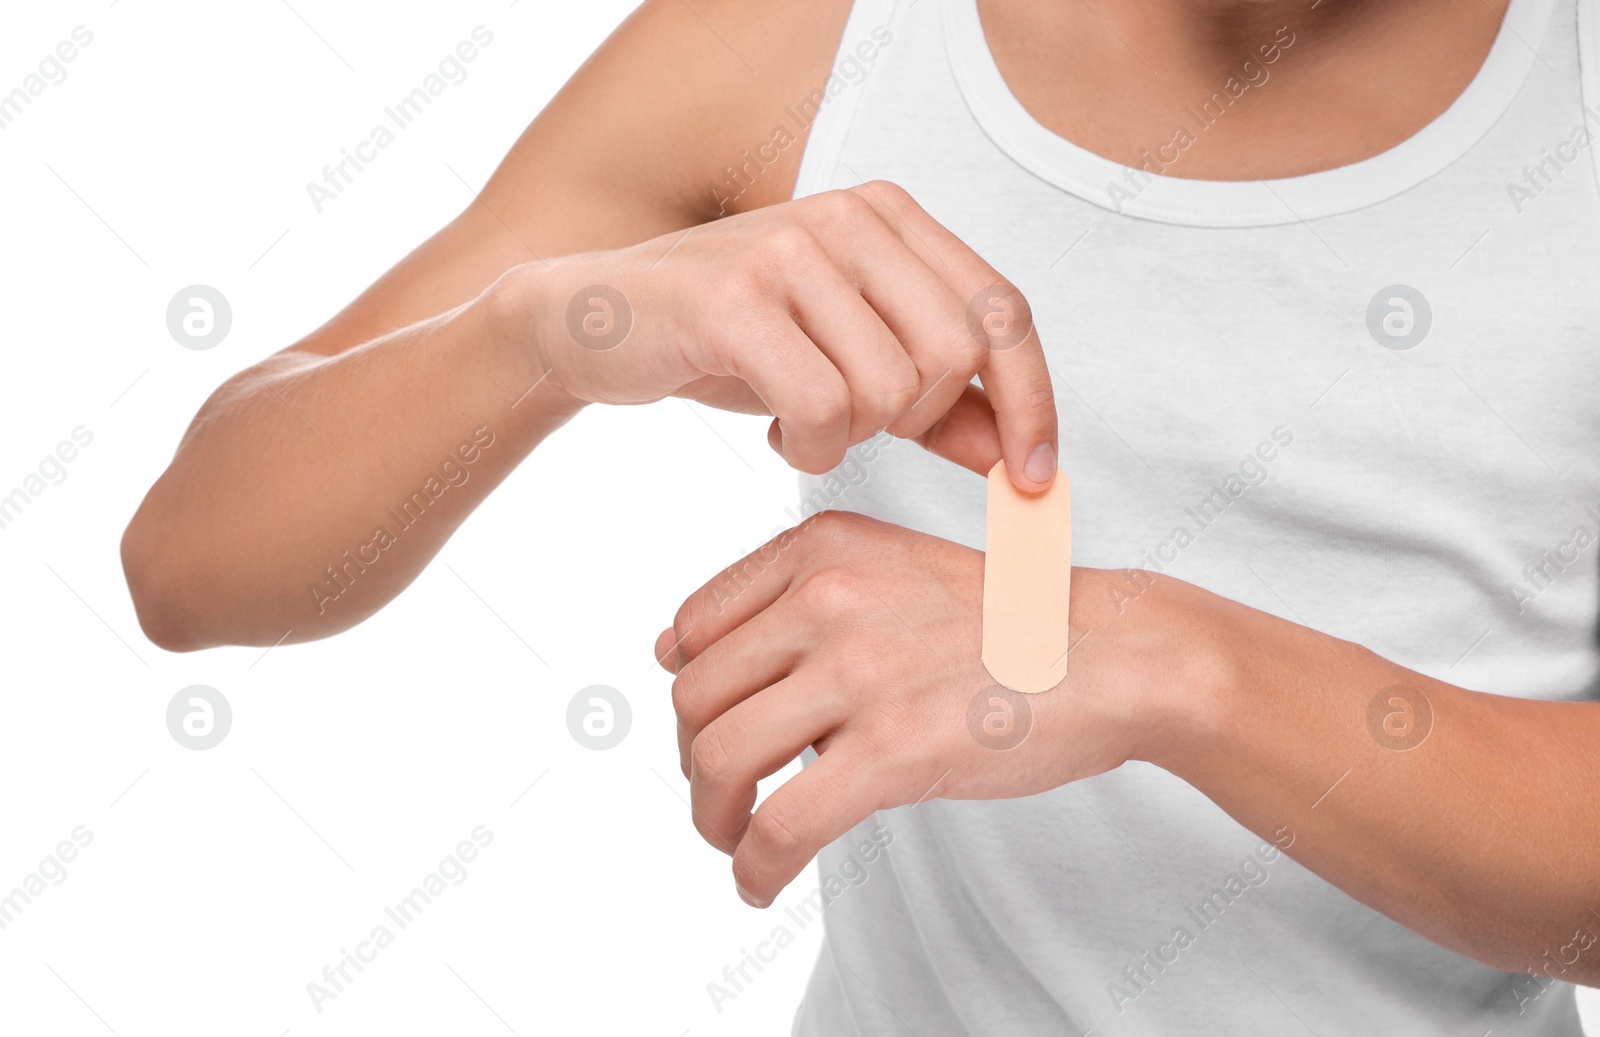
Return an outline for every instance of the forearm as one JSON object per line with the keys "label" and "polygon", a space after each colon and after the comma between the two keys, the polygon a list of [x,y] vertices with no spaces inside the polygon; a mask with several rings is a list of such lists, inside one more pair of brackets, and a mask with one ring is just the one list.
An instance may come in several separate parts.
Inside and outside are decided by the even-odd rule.
{"label": "forearm", "polygon": [[510,326],[519,310],[506,299],[506,278],[478,298],[446,313],[328,357],[287,350],[229,380],[202,406],[169,467],[149,492],[123,537],[124,564],[141,622],[154,641],[172,650],[315,639],[348,628],[376,611],[411,582],[470,512],[533,448],[581,406],[546,378],[538,350]]}
{"label": "forearm", "polygon": [[1600,924],[1600,706],[1509,698],[1470,691],[1415,673],[1355,645],[1207,594],[1218,634],[1207,648],[1216,658],[1214,687],[1184,697],[1177,732],[1151,754],[1152,761],[1190,782],[1246,827],[1265,837],[1285,826],[1295,834],[1288,854],[1353,897],[1440,944],[1505,970],[1547,973],[1571,982],[1600,985]]}

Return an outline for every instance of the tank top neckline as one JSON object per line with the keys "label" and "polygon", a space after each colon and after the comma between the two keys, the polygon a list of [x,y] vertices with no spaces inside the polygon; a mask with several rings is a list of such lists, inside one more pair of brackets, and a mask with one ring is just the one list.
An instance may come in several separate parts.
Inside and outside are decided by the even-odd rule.
{"label": "tank top neckline", "polygon": [[[1353,163],[1291,178],[1232,181],[1187,179],[1128,167],[1083,148],[1039,124],[1009,89],[988,46],[975,0],[943,0],[945,44],[955,78],[971,112],[989,138],[1013,160],[1043,180],[1089,202],[1132,217],[1167,223],[1219,227],[1265,226],[1299,222],[1350,212],[1393,198],[1438,173],[1466,153],[1510,107],[1538,57],[1555,0],[1510,0],[1506,16],[1485,60],[1466,88],[1445,111],[1401,144]],[[1198,138],[1196,117],[1186,115],[1187,130]],[[1157,167],[1161,165],[1160,153],[1152,152]]]}

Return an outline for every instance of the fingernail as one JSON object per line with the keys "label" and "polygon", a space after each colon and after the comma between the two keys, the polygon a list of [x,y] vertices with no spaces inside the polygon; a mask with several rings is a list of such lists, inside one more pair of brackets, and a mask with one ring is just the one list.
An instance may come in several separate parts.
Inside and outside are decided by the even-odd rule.
{"label": "fingernail", "polygon": [[736,890],[739,897],[747,904],[752,907],[759,908],[765,906],[758,901],[747,891],[741,886],[736,883]]}
{"label": "fingernail", "polygon": [[1024,473],[1028,479],[1037,483],[1046,483],[1051,480],[1057,468],[1056,453],[1049,443],[1040,443],[1033,450],[1028,457],[1024,467]]}

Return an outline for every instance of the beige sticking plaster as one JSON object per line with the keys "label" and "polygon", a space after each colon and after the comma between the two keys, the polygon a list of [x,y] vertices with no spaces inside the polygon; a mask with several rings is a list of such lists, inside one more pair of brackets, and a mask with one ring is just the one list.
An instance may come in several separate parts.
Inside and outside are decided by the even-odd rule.
{"label": "beige sticking plaster", "polygon": [[1069,640],[1069,605],[1071,570],[1071,522],[1070,483],[1065,473],[1059,471],[1050,487],[1041,493],[1024,493],[1013,486],[1002,459],[988,474],[987,537],[983,592],[982,661],[993,678],[1008,689],[1033,694],[1056,687],[1066,677]]}

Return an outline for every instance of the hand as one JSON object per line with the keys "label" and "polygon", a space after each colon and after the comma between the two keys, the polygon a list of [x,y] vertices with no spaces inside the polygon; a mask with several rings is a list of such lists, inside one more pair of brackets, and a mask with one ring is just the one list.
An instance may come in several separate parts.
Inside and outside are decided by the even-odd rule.
{"label": "hand", "polygon": [[[775,415],[768,441],[793,467],[816,475],[833,469],[849,447],[887,429],[984,475],[1003,454],[1017,487],[1033,492],[1049,484],[1056,469],[1057,419],[1049,373],[1026,301],[998,273],[892,183],[873,182],[733,216],[614,251],[586,253],[516,268],[498,288],[511,300],[512,326],[527,330],[553,382],[581,401],[636,405],[676,394],[728,410]],[[980,375],[983,391],[968,384]]]}
{"label": "hand", "polygon": [[[709,843],[732,855],[736,884],[745,900],[765,907],[824,846],[877,810],[934,798],[978,799],[1023,797],[1115,768],[1130,759],[1151,759],[1184,710],[1203,700],[1209,660],[1208,602],[1222,601],[1195,588],[1141,571],[1074,569],[1070,622],[1073,645],[1069,676],[1060,686],[1038,695],[1022,695],[997,686],[981,663],[982,552],[865,517],[829,510],[780,535],[689,597],[656,643],[657,657],[677,675],[673,685],[682,767],[690,782],[694,823]],[[757,781],[781,769],[809,745],[820,753],[817,761],[774,791],[754,812]]]}

